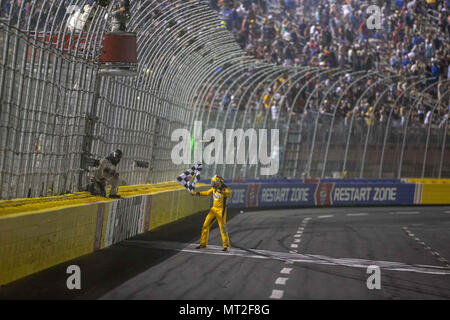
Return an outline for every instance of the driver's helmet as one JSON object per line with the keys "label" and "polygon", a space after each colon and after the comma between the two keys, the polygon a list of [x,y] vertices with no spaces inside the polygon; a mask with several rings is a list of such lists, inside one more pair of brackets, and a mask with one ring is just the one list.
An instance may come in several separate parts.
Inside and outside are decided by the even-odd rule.
{"label": "driver's helmet", "polygon": [[221,176],[217,175],[215,176],[211,179],[211,183],[212,187],[217,188],[221,188],[224,184],[224,180]]}

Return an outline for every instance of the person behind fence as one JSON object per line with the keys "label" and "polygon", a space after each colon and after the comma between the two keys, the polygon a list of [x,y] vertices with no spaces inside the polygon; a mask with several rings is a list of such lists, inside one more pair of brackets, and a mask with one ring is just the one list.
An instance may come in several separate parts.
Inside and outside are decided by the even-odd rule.
{"label": "person behind fence", "polygon": [[68,32],[75,32],[79,33],[80,32],[87,31],[92,20],[94,15],[95,9],[95,0],[87,0],[83,6],[73,5],[69,5],[66,10],[68,14],[70,14],[68,18],[67,25]]}
{"label": "person behind fence", "polygon": [[127,24],[129,20],[130,16],[130,1],[128,0],[119,0],[117,4],[115,5],[114,9],[111,13],[112,17],[112,32],[122,31],[126,31]]}
{"label": "person behind fence", "polygon": [[91,181],[88,187],[88,190],[92,195],[106,197],[106,187],[108,183],[111,187],[109,198],[122,198],[117,194],[119,185],[119,174],[116,169],[116,167],[119,163],[122,157],[122,153],[121,150],[117,149],[108,156],[100,160],[98,166],[91,177]]}
{"label": "person behind fence", "polygon": [[209,231],[216,218],[219,226],[222,240],[223,251],[229,252],[230,248],[230,241],[227,230],[226,225],[227,201],[231,196],[231,192],[229,187],[225,185],[224,180],[222,177],[215,175],[211,181],[212,188],[207,191],[199,192],[192,192],[192,196],[210,196],[212,193],[214,201],[213,205],[205,219],[202,229],[200,244],[197,249],[205,248],[208,245]]}

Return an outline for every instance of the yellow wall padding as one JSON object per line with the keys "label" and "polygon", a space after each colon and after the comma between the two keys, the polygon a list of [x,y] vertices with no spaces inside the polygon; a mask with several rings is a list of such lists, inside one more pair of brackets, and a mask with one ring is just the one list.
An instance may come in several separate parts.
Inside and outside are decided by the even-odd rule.
{"label": "yellow wall padding", "polygon": [[406,178],[407,182],[413,183],[432,184],[450,184],[450,179],[423,179],[409,178],[411,179],[407,179]]}
{"label": "yellow wall padding", "polygon": [[93,251],[93,247],[97,213],[97,205],[84,205],[84,206],[64,208],[56,211],[41,212],[23,215],[16,215],[0,218],[0,285],[39,271],[63,262],[89,253]]}
{"label": "yellow wall padding", "polygon": [[423,184],[422,195],[422,204],[450,204],[450,184]]}
{"label": "yellow wall padding", "polygon": [[[129,237],[208,209],[210,201],[209,197],[194,197],[176,182],[120,187],[119,194],[126,199],[117,201],[93,196],[85,192],[53,197],[9,200],[0,202],[0,285],[5,284],[55,265],[81,256],[111,245]],[[207,188],[204,184],[198,184],[196,189],[201,191]]]}

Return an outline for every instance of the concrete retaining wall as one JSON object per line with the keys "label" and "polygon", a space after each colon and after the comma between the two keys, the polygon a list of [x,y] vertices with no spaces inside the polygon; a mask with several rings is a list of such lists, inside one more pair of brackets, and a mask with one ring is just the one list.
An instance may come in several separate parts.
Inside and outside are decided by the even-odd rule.
{"label": "concrete retaining wall", "polygon": [[[55,265],[81,256],[106,247],[138,234],[148,231],[190,215],[209,209],[209,199],[205,197],[193,197],[185,190],[174,184],[172,189],[165,187],[165,191],[153,192],[149,194],[132,196],[119,200],[87,203],[28,212],[0,215],[0,285],[7,283]],[[197,189],[204,190],[208,188],[203,186]]]}

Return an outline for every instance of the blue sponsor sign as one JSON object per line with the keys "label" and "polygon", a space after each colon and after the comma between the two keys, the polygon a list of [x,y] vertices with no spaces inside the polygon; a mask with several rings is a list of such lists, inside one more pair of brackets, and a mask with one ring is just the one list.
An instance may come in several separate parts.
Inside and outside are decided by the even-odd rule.
{"label": "blue sponsor sign", "polygon": [[316,187],[316,184],[288,183],[289,184],[273,183],[274,184],[266,183],[260,184],[252,183],[248,184],[244,183],[230,183],[226,184],[231,188],[232,196],[228,203],[230,208],[259,207],[271,207],[294,206],[314,206],[314,195]]}
{"label": "blue sponsor sign", "polygon": [[400,183],[396,184],[395,183],[381,184],[350,184],[336,183],[332,189],[331,194],[331,205],[385,205],[414,204],[414,200],[415,184]]}
{"label": "blue sponsor sign", "polygon": [[229,184],[227,185],[231,188],[232,194],[231,200],[230,198],[227,203],[228,207],[233,208],[243,208],[247,207],[247,200],[246,202],[247,197],[248,185],[246,184]]}
{"label": "blue sponsor sign", "polygon": [[232,194],[232,198],[227,202],[230,208],[282,207],[321,206],[378,205],[414,205],[415,184],[409,183],[394,183],[390,181],[386,183],[365,183],[331,182],[309,183],[301,183],[297,181],[290,181],[286,183],[279,181],[270,182],[266,180],[262,183],[252,182],[233,182],[226,184],[231,188]]}
{"label": "blue sponsor sign", "polygon": [[259,198],[259,207],[296,206],[314,206],[314,195],[316,187],[316,184],[279,184],[267,185],[265,184],[260,187]]}

